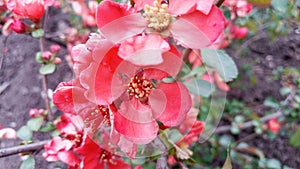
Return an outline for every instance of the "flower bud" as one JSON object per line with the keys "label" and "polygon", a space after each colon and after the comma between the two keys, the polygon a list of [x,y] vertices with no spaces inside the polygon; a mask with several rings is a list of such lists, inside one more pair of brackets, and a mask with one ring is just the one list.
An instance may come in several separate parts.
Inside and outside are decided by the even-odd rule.
{"label": "flower bud", "polygon": [[268,127],[272,133],[277,134],[280,130],[281,126],[277,119],[275,118],[268,121]]}
{"label": "flower bud", "polygon": [[57,65],[60,64],[61,64],[62,60],[59,58],[57,57],[55,58],[53,63]]}
{"label": "flower bud", "polygon": [[48,61],[46,60],[50,60],[52,56],[52,53],[48,51],[46,51],[42,53],[42,59]]}
{"label": "flower bud", "polygon": [[58,53],[60,50],[61,49],[59,45],[51,45],[49,49],[50,52],[53,53]]}

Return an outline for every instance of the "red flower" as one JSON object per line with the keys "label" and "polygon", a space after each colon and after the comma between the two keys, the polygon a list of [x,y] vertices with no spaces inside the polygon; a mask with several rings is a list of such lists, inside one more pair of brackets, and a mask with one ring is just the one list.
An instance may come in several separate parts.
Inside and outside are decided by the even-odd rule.
{"label": "red flower", "polygon": [[45,153],[43,153],[44,158],[48,161],[57,161],[59,160],[69,165],[70,166],[78,166],[80,162],[80,160],[74,153],[71,149],[73,147],[73,143],[69,140],[63,139],[59,137],[54,137],[51,141],[44,146],[45,150]]}
{"label": "red flower", "polygon": [[23,23],[21,19],[16,19],[10,24],[10,28],[17,33],[21,34],[26,32],[26,27],[24,23]]}
{"label": "red flower", "polygon": [[[149,34],[150,33],[156,32],[160,34],[164,37],[168,37],[170,35],[180,44],[186,47],[197,49],[210,45],[220,34],[224,27],[224,17],[221,11],[214,5],[212,0],[205,2],[201,0],[191,0],[187,1],[177,0],[170,0],[169,2],[158,0],[135,0],[135,8],[131,8],[129,5],[114,2],[109,0],[106,0],[101,2],[98,7],[96,16],[98,28],[99,28],[104,37],[118,43],[124,40],[145,32]],[[141,9],[145,9],[142,15],[141,13]]]}
{"label": "red flower", "polygon": [[123,161],[120,157],[109,151],[112,150],[108,147],[104,148],[102,147],[90,138],[86,136],[83,146],[77,149],[76,148],[76,152],[84,156],[82,161],[83,169],[103,169],[107,168],[112,169],[131,169],[131,166],[127,163]]}
{"label": "red flower", "polygon": [[6,0],[7,6],[7,8],[13,12],[14,13],[23,17],[31,19],[36,21],[37,20],[41,19],[41,18],[44,14],[45,10],[44,1],[42,0]]}
{"label": "red flower", "polygon": [[[114,46],[106,40],[93,37],[88,41],[86,46],[81,45],[74,48],[75,72],[79,78],[79,81],[86,90],[85,95],[87,99],[98,105],[111,105],[110,107],[114,113],[114,126],[116,131],[134,143],[139,144],[145,144],[150,142],[157,136],[158,128],[156,120],[160,121],[166,126],[178,126],[183,120],[191,107],[191,98],[188,91],[184,85],[177,82],[166,83],[161,80],[168,76],[175,76],[179,71],[182,62],[177,51],[174,47],[170,46],[170,50],[162,54],[163,62],[160,64],[152,66],[140,66],[134,65],[129,62],[123,60],[118,56],[119,46]],[[107,46],[113,46],[107,49]]]}
{"label": "red flower", "polygon": [[277,134],[280,130],[281,126],[277,119],[272,119],[268,121],[268,127],[272,133]]}

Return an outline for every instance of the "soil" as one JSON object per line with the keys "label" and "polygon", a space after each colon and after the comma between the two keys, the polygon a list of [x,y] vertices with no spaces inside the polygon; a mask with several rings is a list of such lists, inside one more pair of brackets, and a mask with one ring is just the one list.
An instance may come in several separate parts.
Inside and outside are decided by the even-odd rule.
{"label": "soil", "polygon": [[[39,65],[35,60],[35,54],[39,49],[38,39],[33,39],[28,35],[11,34],[7,39],[5,44],[1,44],[0,48],[3,52],[3,62],[0,71],[0,125],[4,127],[10,127],[17,130],[26,123],[29,118],[28,112],[30,108],[44,108],[44,102],[41,94],[42,90],[42,78],[38,73]],[[235,56],[234,58],[240,70],[240,79],[232,84],[232,88],[229,93],[229,98],[235,98],[245,102],[249,105],[254,106],[261,105],[266,97],[273,97],[280,100],[284,99],[279,94],[280,83],[271,81],[272,73],[278,66],[285,66],[300,67],[300,35],[292,31],[288,36],[278,38],[272,45],[268,38],[263,36],[258,40],[250,44],[250,48],[246,55],[242,56]],[[248,141],[248,144],[258,148],[263,151],[267,158],[275,158],[280,160],[284,164],[293,168],[300,166],[300,148],[293,148],[288,143],[288,139],[284,137],[280,137],[272,141],[266,137],[258,137]],[[67,50],[64,47],[58,56],[63,60],[62,64],[57,67],[56,73],[49,76],[49,88],[54,90],[57,84],[62,81],[67,81],[71,79],[73,75],[63,56],[67,54]],[[4,158],[0,158],[0,169],[14,169],[19,168],[22,159],[17,155]],[[48,31],[57,31],[60,24],[64,25],[68,19],[68,16],[58,13],[53,13],[49,21],[50,26]],[[59,164],[46,162],[42,156],[42,151],[35,154],[36,160],[36,169],[42,169],[60,167],[64,168],[65,166]],[[19,140],[0,140],[0,148],[9,147],[19,144]],[[244,70],[246,65],[253,73],[256,82],[252,83],[249,77]],[[38,134],[33,137],[35,141],[43,140],[51,137]],[[264,109],[256,109],[260,114],[264,114]],[[233,56],[235,49],[227,51]],[[4,37],[0,35],[0,40],[3,41]],[[234,86],[245,86],[244,90],[243,88]],[[48,47],[52,42],[47,42]]]}

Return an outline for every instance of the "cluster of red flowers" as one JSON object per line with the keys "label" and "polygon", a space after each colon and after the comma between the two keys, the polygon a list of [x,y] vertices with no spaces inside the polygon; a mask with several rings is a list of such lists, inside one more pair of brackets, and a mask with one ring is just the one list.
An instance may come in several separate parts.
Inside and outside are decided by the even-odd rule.
{"label": "cluster of red flowers", "polygon": [[[135,157],[138,150],[138,145],[144,145],[154,141],[163,129],[174,127],[178,127],[180,132],[186,135],[174,145],[180,147],[185,147],[196,140],[204,128],[203,122],[197,121],[197,115],[192,107],[192,97],[185,85],[175,78],[183,65],[182,57],[176,46],[195,49],[199,49],[211,45],[218,37],[224,28],[225,20],[221,11],[214,5],[213,1],[191,0],[183,2],[179,0],[134,0],[135,4],[129,5],[108,0],[103,0],[97,8],[96,17],[96,23],[99,29],[99,33],[91,34],[88,40],[85,44],[76,45],[72,50],[73,69],[76,76],[72,81],[60,83],[53,95],[53,102],[64,114],[56,125],[60,132],[60,136],[53,139],[46,147],[45,158],[51,161],[60,160],[75,168],[81,167],[90,169],[107,167],[112,168],[130,168],[130,165],[122,161],[120,156],[116,154],[119,150],[131,158]],[[99,134],[94,139],[96,130]]]}

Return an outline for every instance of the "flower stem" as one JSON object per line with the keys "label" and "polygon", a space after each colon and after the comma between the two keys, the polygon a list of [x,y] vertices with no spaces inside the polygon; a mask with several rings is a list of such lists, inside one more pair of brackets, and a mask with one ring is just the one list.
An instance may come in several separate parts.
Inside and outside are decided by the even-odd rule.
{"label": "flower stem", "polygon": [[33,152],[43,148],[45,144],[49,142],[51,140],[47,140],[43,141],[35,143],[25,145],[21,145],[7,148],[4,148],[0,149],[0,158],[9,156],[14,155],[20,153],[29,152]]}
{"label": "flower stem", "polygon": [[[52,113],[50,104],[50,100],[48,94],[48,80],[47,75],[43,75],[42,77],[43,91],[45,98],[44,96],[45,101],[45,105],[47,110],[48,116],[48,120],[51,120],[52,118]],[[45,50],[45,35],[41,36],[43,37],[40,37],[39,41],[40,47],[40,51],[42,54]],[[46,10],[45,13],[44,18],[42,23],[42,27],[45,32],[46,29],[48,14],[48,10]]]}
{"label": "flower stem", "polygon": [[225,0],[217,0],[216,2],[215,0],[215,4],[218,8],[219,7],[223,4]]}

